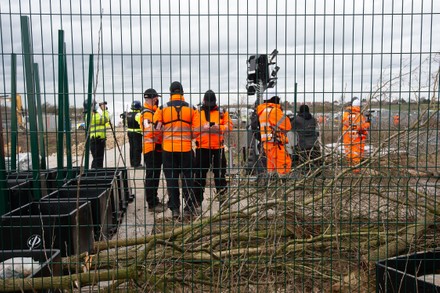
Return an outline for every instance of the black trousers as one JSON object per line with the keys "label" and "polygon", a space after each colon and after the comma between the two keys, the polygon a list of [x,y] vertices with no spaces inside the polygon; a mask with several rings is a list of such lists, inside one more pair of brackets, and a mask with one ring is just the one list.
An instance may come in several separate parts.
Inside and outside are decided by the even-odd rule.
{"label": "black trousers", "polygon": [[168,195],[169,197],[168,206],[170,210],[180,210],[180,204],[179,177],[180,175],[181,177],[183,196],[186,204],[186,209],[191,209],[194,207],[195,201],[193,190],[193,155],[192,151],[186,152],[171,152],[163,151],[163,170],[166,178]]}
{"label": "black trousers", "polygon": [[104,155],[106,143],[106,139],[98,138],[94,137],[90,139],[90,150],[93,158],[91,166],[91,168],[97,169],[95,168],[103,168],[104,159]]}
{"label": "black trousers", "polygon": [[217,193],[221,194],[225,192],[227,185],[225,177],[226,171],[226,158],[224,153],[224,149],[205,149],[201,148],[196,150],[195,182],[194,184],[195,188],[195,193],[197,202],[200,203],[203,201],[204,197],[203,195],[206,184],[206,179],[207,173],[212,165],[212,170],[214,174],[214,180],[216,188]]}
{"label": "black trousers", "polygon": [[156,206],[160,201],[158,194],[158,190],[160,179],[161,170],[162,162],[162,152],[154,150],[144,154],[144,162],[146,167],[145,178],[145,198],[149,207],[152,208]]}
{"label": "black trousers", "polygon": [[128,135],[129,143],[130,163],[131,167],[136,167],[141,165],[141,161],[142,149],[143,145],[142,144],[142,134],[137,132],[132,132],[130,131],[126,134]]}

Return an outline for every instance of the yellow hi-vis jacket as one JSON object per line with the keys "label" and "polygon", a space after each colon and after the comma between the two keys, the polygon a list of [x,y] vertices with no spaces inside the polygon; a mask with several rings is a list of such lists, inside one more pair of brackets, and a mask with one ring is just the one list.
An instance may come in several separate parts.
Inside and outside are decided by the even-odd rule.
{"label": "yellow hi-vis jacket", "polygon": [[[101,114],[97,112],[92,112],[90,123],[90,138],[98,138],[105,139],[106,137],[106,124],[110,121],[109,119],[109,115],[107,110],[104,110]],[[87,118],[86,116],[86,120],[87,122]]]}

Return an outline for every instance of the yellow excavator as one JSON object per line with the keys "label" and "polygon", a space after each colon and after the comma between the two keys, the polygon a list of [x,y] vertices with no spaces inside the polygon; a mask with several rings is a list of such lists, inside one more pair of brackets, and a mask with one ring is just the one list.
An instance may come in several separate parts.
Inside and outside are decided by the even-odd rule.
{"label": "yellow excavator", "polygon": [[[17,94],[16,97],[16,103],[17,121],[18,128],[22,130],[25,129],[25,126],[23,122],[23,114],[24,116],[23,109],[23,104],[22,102],[21,95]],[[0,99],[3,99],[10,102],[12,105],[11,101],[11,97],[7,96],[2,96]],[[2,111],[5,106],[3,102],[1,105]]]}

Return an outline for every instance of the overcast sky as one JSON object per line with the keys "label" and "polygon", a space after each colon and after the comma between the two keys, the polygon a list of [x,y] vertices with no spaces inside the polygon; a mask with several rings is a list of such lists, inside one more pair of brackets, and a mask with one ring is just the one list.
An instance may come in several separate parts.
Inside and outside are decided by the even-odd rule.
{"label": "overcast sky", "polygon": [[[0,82],[0,96],[10,93],[10,53],[18,53],[18,92],[24,92],[20,16],[29,16],[33,41],[34,61],[39,63],[43,99],[54,105],[58,86],[58,29],[64,30],[68,64],[68,76],[71,101],[81,106],[87,90],[89,53],[95,55],[95,73],[99,61],[97,100],[105,98],[118,113],[134,99],[141,100],[143,91],[151,86],[164,94],[164,99],[168,99],[168,87],[175,79],[182,82],[187,98],[194,104],[198,103],[206,90],[211,89],[215,91],[222,104],[235,104],[239,100],[246,100],[246,61],[250,55],[271,53],[275,47],[279,52],[277,63],[280,68],[277,87],[268,91],[268,95],[277,94],[289,101],[294,100],[294,83],[298,83],[298,101],[314,102],[339,100],[342,95],[368,97],[378,86],[403,73],[414,71],[413,78],[402,78],[390,88],[394,97],[432,96],[432,76],[439,68],[440,37],[440,1],[434,0],[331,1],[319,0],[312,1],[270,0],[251,1],[235,0],[198,0],[136,1],[121,0],[83,1],[18,1],[0,0],[0,35],[1,39]],[[99,46],[99,29],[102,20],[101,46]],[[255,97],[250,97],[249,103],[253,103]]]}

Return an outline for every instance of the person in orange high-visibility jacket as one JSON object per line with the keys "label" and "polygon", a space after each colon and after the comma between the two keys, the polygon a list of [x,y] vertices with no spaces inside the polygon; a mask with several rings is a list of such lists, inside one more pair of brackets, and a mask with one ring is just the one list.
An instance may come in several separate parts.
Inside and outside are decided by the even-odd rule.
{"label": "person in orange high-visibility jacket", "polygon": [[[346,108],[343,114],[342,120],[342,124],[343,140],[344,150],[349,166],[354,166],[360,163],[362,159],[364,153],[365,145],[365,140],[367,139],[368,131],[370,127],[370,123],[362,113],[361,110],[360,100],[357,98],[353,98],[352,105]],[[354,172],[359,172],[359,170],[355,168]]]}
{"label": "person in orange high-visibility jacket", "polygon": [[226,171],[226,159],[224,151],[224,134],[232,129],[233,125],[228,113],[217,106],[217,101],[215,93],[210,89],[204,94],[203,104],[200,110],[201,124],[201,132],[196,141],[197,148],[196,155],[194,190],[197,201],[200,206],[204,198],[203,196],[206,183],[206,177],[211,165],[214,175],[214,180],[218,197],[220,201],[224,200],[227,185],[225,177]]}
{"label": "person in orange high-visibility jacket", "polygon": [[147,201],[149,212],[161,212],[164,210],[164,206],[161,202],[158,196],[158,191],[162,162],[162,135],[161,131],[155,129],[153,122],[154,113],[158,110],[156,105],[160,96],[154,89],[150,88],[144,92],[144,107],[141,113],[140,120],[140,124],[143,135],[143,149],[145,169],[145,200]]}
{"label": "person in orange high-visibility jacket", "polygon": [[290,119],[285,116],[280,105],[280,99],[277,95],[270,99],[265,101],[257,107],[257,113],[259,120],[261,140],[266,157],[267,172],[270,174],[273,173],[277,173],[281,175],[289,173],[291,168],[291,159],[284,146],[289,142],[286,134],[291,128]]}
{"label": "person in orange high-visibility jacket", "polygon": [[163,169],[166,179],[169,198],[168,207],[172,212],[172,216],[176,219],[180,218],[180,204],[179,175],[181,175],[183,195],[186,205],[184,211],[190,215],[197,213],[197,202],[193,190],[193,172],[192,165],[193,161],[192,142],[192,138],[196,137],[200,131],[200,118],[198,110],[185,101],[183,94],[183,88],[180,82],[175,81],[171,84],[170,89],[171,96],[170,101],[156,110],[153,120],[157,128],[162,129],[163,137],[162,149],[163,155]]}
{"label": "person in orange high-visibility jacket", "polygon": [[395,114],[393,117],[393,125],[396,127],[398,127],[400,123],[400,116],[399,114]]}

